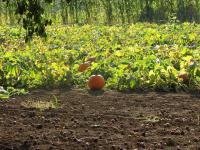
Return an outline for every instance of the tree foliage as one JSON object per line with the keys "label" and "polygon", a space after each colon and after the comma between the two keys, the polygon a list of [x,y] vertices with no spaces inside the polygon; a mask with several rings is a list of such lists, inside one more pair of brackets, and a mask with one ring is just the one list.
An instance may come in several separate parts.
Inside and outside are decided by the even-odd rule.
{"label": "tree foliage", "polygon": [[8,8],[12,3],[16,5],[15,9],[15,13],[16,15],[20,15],[19,22],[22,22],[23,27],[26,31],[26,35],[25,40],[27,43],[33,37],[34,33],[42,37],[46,37],[45,27],[49,24],[51,24],[51,20],[48,19],[44,17],[44,7],[42,7],[42,4],[46,3],[50,3],[53,1],[51,0],[47,0],[43,1],[39,0],[12,0],[14,1],[8,0],[3,0],[3,2],[6,2]]}

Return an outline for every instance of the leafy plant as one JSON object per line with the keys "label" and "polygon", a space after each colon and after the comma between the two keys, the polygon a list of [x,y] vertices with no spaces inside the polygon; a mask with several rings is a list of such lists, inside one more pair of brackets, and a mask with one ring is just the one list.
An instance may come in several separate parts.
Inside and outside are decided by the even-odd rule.
{"label": "leafy plant", "polygon": [[[171,24],[163,24],[163,25],[144,23],[139,23],[134,25],[114,26],[96,26],[92,25],[78,26],[63,26],[65,27],[52,26],[47,28],[48,39],[45,42],[38,37],[34,37],[31,45],[27,46],[23,40],[24,31],[20,34],[19,29],[12,27],[4,26],[0,26],[0,32],[4,40],[0,46],[0,85],[4,87],[7,91],[11,86],[15,89],[23,89],[27,90],[37,88],[53,88],[61,86],[71,86],[86,87],[86,83],[90,76],[94,74],[100,74],[105,78],[106,84],[106,88],[118,90],[129,90],[146,89],[163,90],[200,89],[200,33],[200,26],[194,23],[174,24],[174,29]],[[90,62],[90,66],[83,72],[79,72],[79,66],[93,56],[96,60]],[[179,78],[179,74],[183,72],[188,74],[188,81],[186,82]],[[18,93],[14,89],[14,93]]]}

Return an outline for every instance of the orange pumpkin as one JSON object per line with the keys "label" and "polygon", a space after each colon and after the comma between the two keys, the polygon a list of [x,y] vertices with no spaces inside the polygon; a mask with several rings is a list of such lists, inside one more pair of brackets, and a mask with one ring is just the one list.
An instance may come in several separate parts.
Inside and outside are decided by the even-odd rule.
{"label": "orange pumpkin", "polygon": [[94,62],[96,59],[96,57],[91,57],[87,59],[87,61],[92,62]]}
{"label": "orange pumpkin", "polygon": [[86,62],[81,64],[80,63],[78,71],[81,72],[85,72],[83,71],[87,70],[88,66],[89,68],[91,64],[89,63],[91,62]]}
{"label": "orange pumpkin", "polygon": [[88,83],[88,87],[92,90],[99,90],[103,89],[103,88],[105,85],[105,81],[103,77],[104,76],[98,75],[92,75],[89,79]]}
{"label": "orange pumpkin", "polygon": [[178,78],[182,79],[184,81],[188,81],[189,79],[189,77],[187,73],[180,73],[178,76]]}

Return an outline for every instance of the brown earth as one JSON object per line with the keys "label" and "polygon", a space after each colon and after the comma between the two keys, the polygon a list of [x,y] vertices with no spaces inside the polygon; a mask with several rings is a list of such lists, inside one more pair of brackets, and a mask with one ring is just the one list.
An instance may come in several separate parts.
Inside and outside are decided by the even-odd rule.
{"label": "brown earth", "polygon": [[[195,150],[200,149],[200,94],[172,93],[158,93],[154,92],[144,93],[136,93],[128,94],[110,91],[102,92],[91,92],[75,89],[71,90],[35,91],[28,95],[14,98],[6,102],[1,100],[0,105],[0,150],[18,150],[34,149],[49,150],[59,149],[68,150],[115,150],[125,149],[129,150],[136,149],[168,149],[170,150],[187,149]],[[42,111],[37,109],[24,107],[23,102],[30,101],[51,101],[54,97],[51,95],[55,95],[59,101],[60,107],[53,109],[47,109]]]}

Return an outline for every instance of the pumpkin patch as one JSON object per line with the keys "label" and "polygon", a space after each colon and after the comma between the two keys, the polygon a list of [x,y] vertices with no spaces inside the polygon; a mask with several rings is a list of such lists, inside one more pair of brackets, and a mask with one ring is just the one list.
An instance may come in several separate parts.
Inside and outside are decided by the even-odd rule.
{"label": "pumpkin patch", "polygon": [[[139,23],[137,24],[120,26],[97,26],[93,25],[73,26],[59,26],[47,28],[48,37],[46,42],[39,38],[34,37],[30,47],[25,45],[23,39],[25,32],[16,27],[0,26],[0,86],[3,86],[8,92],[8,87],[27,90],[44,87],[71,86],[82,88],[87,84],[86,81],[90,79],[88,86],[92,89],[103,89],[105,82],[103,79],[95,80],[90,76],[100,74],[106,81],[106,88],[121,91],[143,89],[159,89],[168,90],[188,88],[189,89],[199,89],[200,85],[200,34],[197,33],[200,31],[200,25],[186,23],[181,25],[177,25],[173,30],[170,24],[159,25],[157,24]],[[195,39],[191,41],[188,35],[192,36],[195,33]]]}

